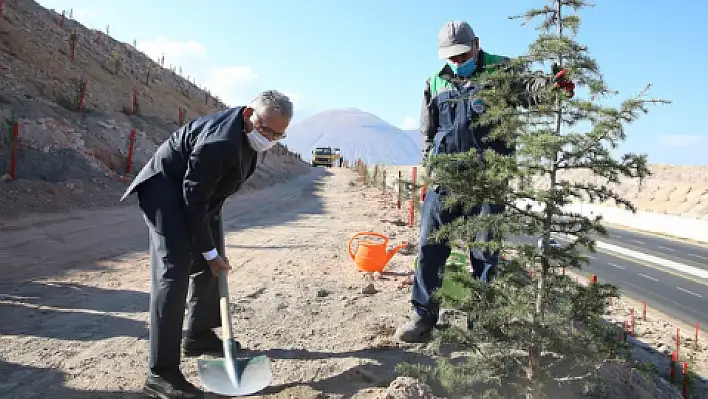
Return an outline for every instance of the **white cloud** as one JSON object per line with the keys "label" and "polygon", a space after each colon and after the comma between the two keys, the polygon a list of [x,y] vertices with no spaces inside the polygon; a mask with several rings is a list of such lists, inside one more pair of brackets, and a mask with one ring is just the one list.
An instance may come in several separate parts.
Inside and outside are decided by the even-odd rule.
{"label": "white cloud", "polygon": [[410,130],[417,129],[419,126],[419,121],[416,119],[412,117],[405,117],[399,127],[401,129],[406,130]]}
{"label": "white cloud", "polygon": [[[196,83],[201,87],[205,86],[213,95],[217,96],[225,103],[232,106],[246,103],[259,92],[265,89],[257,72],[249,65],[236,65],[205,67],[205,65],[218,65],[218,61],[211,58],[207,47],[203,44],[194,40],[182,41],[173,40],[160,36],[155,40],[138,42],[136,47],[155,60],[159,60],[163,55],[165,60],[165,67],[176,66],[178,72],[181,67],[183,77],[196,78]],[[296,109],[301,109],[303,104],[302,96],[294,93],[288,93],[293,101]]]}
{"label": "white cloud", "polygon": [[659,139],[662,144],[672,147],[690,147],[695,146],[703,142],[705,138],[699,135],[683,134],[668,134],[666,135],[662,135]]}

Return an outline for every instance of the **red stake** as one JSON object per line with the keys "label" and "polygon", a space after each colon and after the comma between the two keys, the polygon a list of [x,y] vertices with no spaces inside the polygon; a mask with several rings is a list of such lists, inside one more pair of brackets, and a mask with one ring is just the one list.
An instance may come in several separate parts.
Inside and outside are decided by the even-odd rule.
{"label": "red stake", "polygon": [[673,384],[675,383],[675,363],[676,363],[678,359],[678,355],[676,351],[673,351],[671,355],[670,368],[670,383]]}
{"label": "red stake", "polygon": [[683,362],[682,369],[682,394],[683,398],[688,398],[688,380],[687,376],[688,370],[688,364],[687,362]]}
{"label": "red stake", "polygon": [[16,176],[16,165],[17,151],[19,139],[19,123],[15,122],[13,126],[13,130],[11,148],[11,157],[10,172],[10,176],[13,180]]}
{"label": "red stake", "polygon": [[127,158],[126,169],[126,174],[129,174],[131,169],[133,151],[134,151],[135,130],[133,129],[130,134],[129,142],[129,146]]}
{"label": "red stake", "polygon": [[635,315],[634,308],[632,308],[631,311],[631,335],[634,336],[635,336]]}
{"label": "red stake", "polygon": [[679,346],[680,338],[679,331],[680,333],[680,328],[677,328],[676,331],[676,352],[678,356],[679,350]]}
{"label": "red stake", "polygon": [[647,306],[646,299],[644,299],[643,302],[643,320],[646,321],[647,319],[646,312]]}
{"label": "red stake", "polygon": [[412,169],[411,186],[411,197],[409,211],[409,228],[412,228],[414,220],[415,214],[414,201],[415,203],[415,185],[417,177],[417,167],[414,166]]}
{"label": "red stake", "polygon": [[178,120],[179,122],[179,126],[181,127],[183,123],[183,111],[181,105],[178,110],[179,114]]}

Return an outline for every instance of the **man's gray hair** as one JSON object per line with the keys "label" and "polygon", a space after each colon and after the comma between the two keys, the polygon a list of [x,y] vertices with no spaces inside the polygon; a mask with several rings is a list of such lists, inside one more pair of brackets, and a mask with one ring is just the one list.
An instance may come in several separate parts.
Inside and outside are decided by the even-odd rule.
{"label": "man's gray hair", "polygon": [[250,103],[249,106],[255,110],[256,114],[261,115],[268,111],[272,111],[276,112],[289,120],[293,118],[293,104],[287,95],[275,90],[266,90],[257,95]]}

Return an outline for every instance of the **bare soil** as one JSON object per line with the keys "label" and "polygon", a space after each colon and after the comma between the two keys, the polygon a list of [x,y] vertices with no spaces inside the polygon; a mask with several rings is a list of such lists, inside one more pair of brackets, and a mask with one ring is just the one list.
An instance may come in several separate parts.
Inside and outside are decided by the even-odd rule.
{"label": "bare soil", "polygon": [[[376,280],[358,271],[347,253],[347,240],[359,230],[385,233],[395,245],[404,241],[416,244],[417,230],[406,227],[406,210],[396,210],[393,194],[381,194],[381,189],[363,188],[353,183],[355,173],[341,168],[324,169],[312,168],[308,174],[271,187],[245,192],[230,199],[223,214],[227,237],[227,254],[234,269],[229,277],[234,331],[251,355],[266,354],[272,359],[274,382],[258,396],[270,398],[352,398],[417,397],[392,395],[389,385],[397,377],[395,367],[399,362],[431,363],[437,354],[429,345],[403,345],[392,338],[393,332],[409,315],[410,288],[406,284],[414,254],[412,246],[394,255],[382,276]],[[5,276],[0,284],[0,376],[0,391],[8,398],[137,398],[145,377],[147,358],[147,315],[149,280],[146,227],[136,206],[100,210],[73,211],[59,215],[46,214],[3,221],[0,225],[0,268]],[[603,373],[608,397],[647,398],[678,397],[675,391],[622,368]],[[188,378],[198,384],[195,359],[184,359],[183,366]]]}

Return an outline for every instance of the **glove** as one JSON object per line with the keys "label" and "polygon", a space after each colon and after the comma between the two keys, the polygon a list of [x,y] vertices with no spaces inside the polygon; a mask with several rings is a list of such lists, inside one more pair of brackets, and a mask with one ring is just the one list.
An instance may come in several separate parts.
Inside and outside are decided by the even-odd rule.
{"label": "glove", "polygon": [[554,63],[552,67],[552,72],[554,75],[553,82],[554,80],[554,86],[562,89],[566,91],[571,99],[574,97],[574,90],[575,86],[573,82],[567,79],[567,70],[564,68],[561,69],[557,63]]}

